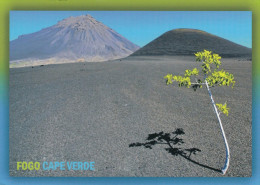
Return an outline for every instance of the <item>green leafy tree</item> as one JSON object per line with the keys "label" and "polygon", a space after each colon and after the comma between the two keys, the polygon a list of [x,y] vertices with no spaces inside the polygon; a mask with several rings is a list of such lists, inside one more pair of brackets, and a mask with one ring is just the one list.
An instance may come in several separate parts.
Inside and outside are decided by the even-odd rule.
{"label": "green leafy tree", "polygon": [[[222,123],[220,117],[221,112],[227,116],[228,116],[229,112],[229,108],[227,107],[227,103],[222,104],[220,103],[216,104],[214,100],[211,92],[211,88],[219,86],[230,86],[233,88],[235,84],[234,75],[218,68],[221,66],[221,58],[218,54],[214,54],[210,51],[204,50],[204,51],[195,53],[196,61],[202,63],[200,72],[197,68],[190,70],[185,70],[184,76],[179,76],[171,74],[167,74],[164,78],[166,79],[166,84],[168,85],[173,83],[174,81],[178,83],[179,87],[184,87],[188,88],[192,87],[195,90],[203,87],[203,85],[207,88],[214,110],[218,119],[224,141],[225,141],[226,153],[226,161],[224,166],[222,169],[222,173],[225,174],[229,166],[230,155],[228,143],[225,134]],[[193,78],[195,81],[193,84],[191,81]]]}

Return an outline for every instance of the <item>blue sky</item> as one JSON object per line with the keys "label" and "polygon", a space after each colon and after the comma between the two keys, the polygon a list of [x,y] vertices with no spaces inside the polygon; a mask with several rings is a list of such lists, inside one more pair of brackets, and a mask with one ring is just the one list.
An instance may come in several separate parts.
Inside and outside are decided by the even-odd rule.
{"label": "blue sky", "polygon": [[19,35],[26,34],[38,31],[46,27],[54,25],[59,21],[70,16],[77,16],[87,14],[89,14],[99,21],[116,31],[134,43],[142,47],[167,31],[178,28],[188,28],[199,29],[232,41],[250,48],[252,47],[252,11],[10,11],[10,35],[9,39],[12,40],[16,39]]}

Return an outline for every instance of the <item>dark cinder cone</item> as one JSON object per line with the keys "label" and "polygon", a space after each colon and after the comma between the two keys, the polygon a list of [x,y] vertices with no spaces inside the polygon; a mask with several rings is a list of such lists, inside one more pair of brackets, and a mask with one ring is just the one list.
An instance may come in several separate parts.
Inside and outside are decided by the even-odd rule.
{"label": "dark cinder cone", "polygon": [[252,49],[243,46],[222,38],[200,30],[190,29],[175,29],[165,33],[149,43],[145,46],[133,53],[132,56],[138,56],[161,55],[192,55],[199,51],[203,51],[204,49],[212,51],[219,54],[224,57],[251,57]]}

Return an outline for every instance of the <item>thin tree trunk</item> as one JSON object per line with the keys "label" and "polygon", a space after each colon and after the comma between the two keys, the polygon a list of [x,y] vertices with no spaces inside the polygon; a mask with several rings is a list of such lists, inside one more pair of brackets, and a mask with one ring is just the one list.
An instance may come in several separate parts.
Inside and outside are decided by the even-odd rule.
{"label": "thin tree trunk", "polygon": [[209,88],[207,80],[205,78],[205,83],[210,97],[212,104],[218,119],[219,123],[222,133],[223,138],[225,142],[226,154],[226,159],[225,164],[221,171],[222,171],[223,175],[225,174],[229,166],[230,155],[228,143],[226,138],[222,123],[220,117],[220,113],[219,113],[213,98],[210,88]]}

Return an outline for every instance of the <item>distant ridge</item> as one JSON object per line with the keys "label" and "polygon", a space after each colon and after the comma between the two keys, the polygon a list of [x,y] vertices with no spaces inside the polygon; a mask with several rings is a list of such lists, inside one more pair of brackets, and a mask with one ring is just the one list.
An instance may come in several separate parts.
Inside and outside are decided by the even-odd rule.
{"label": "distant ridge", "polygon": [[162,55],[192,55],[199,51],[203,51],[204,49],[212,51],[219,54],[224,57],[251,57],[252,53],[252,49],[243,46],[222,38],[204,31],[193,29],[187,29],[181,28],[183,29],[175,29],[167,32],[157,38],[135,52],[130,56],[139,56]]}
{"label": "distant ridge", "polygon": [[19,38],[10,42],[10,59],[11,63],[16,63],[18,66],[22,61],[23,65],[30,65],[39,64],[72,62],[83,61],[93,61],[91,62],[110,60],[125,57],[131,54],[140,48],[113,30],[102,23],[96,20],[91,15],[81,15],[83,16],[70,17],[63,20],[52,26],[46,28],[34,33],[20,36]]}

